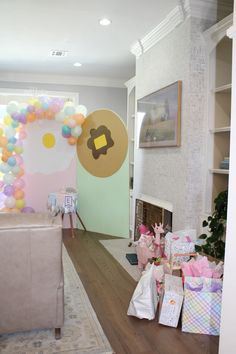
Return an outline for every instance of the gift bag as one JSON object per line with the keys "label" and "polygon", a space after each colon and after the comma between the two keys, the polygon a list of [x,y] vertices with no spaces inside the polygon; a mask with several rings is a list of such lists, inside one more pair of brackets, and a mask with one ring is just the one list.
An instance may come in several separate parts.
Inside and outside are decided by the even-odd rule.
{"label": "gift bag", "polygon": [[[165,237],[165,254],[168,260],[169,260],[176,254],[189,254],[195,252],[195,245],[191,237],[189,236],[187,230],[185,236],[182,230],[179,235],[178,232],[173,233],[169,232],[168,232]],[[186,262],[188,261],[190,257],[188,256],[178,256],[176,257],[175,258],[175,264],[179,266],[182,262]],[[190,235],[192,235],[191,232]]]}
{"label": "gift bag", "polygon": [[173,327],[177,327],[180,315],[180,313],[183,301],[183,291],[182,278],[168,274],[165,274],[165,277],[163,293],[161,297],[160,305],[159,318],[159,323],[164,325]]}
{"label": "gift bag", "polygon": [[143,274],[139,281],[131,299],[128,310],[127,314],[133,316],[137,317],[141,319],[146,319],[151,320],[155,318],[156,311],[158,302],[158,296],[156,286],[156,282],[153,275],[154,265],[153,263],[150,268],[146,271]]}
{"label": "gift bag", "polygon": [[211,335],[219,335],[220,328],[221,310],[222,286],[222,279],[217,279],[201,277],[186,277],[184,285],[184,301],[182,317],[182,331],[186,332],[195,333],[199,333]]}

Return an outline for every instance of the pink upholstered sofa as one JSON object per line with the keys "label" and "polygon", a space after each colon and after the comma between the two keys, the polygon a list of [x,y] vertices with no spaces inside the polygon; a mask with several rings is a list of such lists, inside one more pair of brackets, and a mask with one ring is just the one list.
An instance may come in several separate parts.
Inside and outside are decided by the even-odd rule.
{"label": "pink upholstered sofa", "polygon": [[63,325],[64,313],[64,289],[62,259],[62,228],[60,218],[54,218],[47,214],[14,214],[0,213],[0,333],[12,333],[12,332],[46,328],[54,328],[56,338],[60,338],[60,329]]}

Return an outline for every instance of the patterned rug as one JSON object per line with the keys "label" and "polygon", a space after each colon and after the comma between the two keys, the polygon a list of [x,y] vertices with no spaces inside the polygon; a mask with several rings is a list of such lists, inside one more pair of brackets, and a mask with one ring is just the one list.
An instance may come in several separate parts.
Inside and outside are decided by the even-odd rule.
{"label": "patterned rug", "polygon": [[21,332],[14,334],[8,334],[0,335],[0,354],[57,354],[61,353],[66,354],[112,354],[113,352],[111,347],[100,325],[80,279],[64,246],[63,247],[63,260],[65,283],[65,322],[62,331],[62,337],[59,341],[54,339],[54,331],[50,330],[37,330],[29,332]]}
{"label": "patterned rug", "polygon": [[126,256],[127,253],[135,253],[135,249],[134,246],[129,247],[130,239],[114,239],[110,240],[100,240],[100,242],[106,249],[120,264],[131,276],[135,281],[139,281],[139,280],[141,276],[141,271],[139,270],[137,265],[131,265],[127,259]]}

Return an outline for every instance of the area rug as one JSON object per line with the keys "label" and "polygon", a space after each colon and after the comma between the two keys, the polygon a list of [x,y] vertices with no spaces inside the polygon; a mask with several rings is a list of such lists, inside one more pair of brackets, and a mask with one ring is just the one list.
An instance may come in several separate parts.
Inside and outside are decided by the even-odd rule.
{"label": "area rug", "polygon": [[135,249],[134,246],[129,247],[130,239],[113,239],[111,240],[100,240],[100,242],[106,249],[120,264],[130,275],[135,281],[139,281],[139,280],[141,276],[141,271],[139,270],[137,265],[131,265],[127,259],[126,258],[126,254],[129,253],[135,253]]}
{"label": "area rug", "polygon": [[0,335],[0,354],[57,354],[61,353],[66,354],[112,354],[113,352],[111,347],[102,329],[90,302],[80,279],[64,246],[63,247],[63,260],[65,283],[65,322],[62,331],[62,338],[59,340],[55,340],[53,330],[38,330],[27,332],[22,332],[14,334]]}

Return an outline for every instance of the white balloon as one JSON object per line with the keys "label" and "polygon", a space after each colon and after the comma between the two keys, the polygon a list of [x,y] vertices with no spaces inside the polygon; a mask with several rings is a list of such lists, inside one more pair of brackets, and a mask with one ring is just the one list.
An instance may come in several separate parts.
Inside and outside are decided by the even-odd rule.
{"label": "white balloon", "polygon": [[8,208],[14,208],[15,206],[15,202],[16,202],[14,197],[10,196],[11,197],[7,197],[4,202],[5,206]]}
{"label": "white balloon", "polygon": [[77,126],[71,129],[71,135],[76,138],[80,136],[82,132],[82,130],[81,126]]}
{"label": "white balloon", "polygon": [[13,184],[13,183],[15,179],[15,177],[11,174],[5,174],[3,178],[4,183],[7,184]]}
{"label": "white balloon", "polygon": [[86,118],[87,112],[87,108],[83,105],[79,105],[77,106],[76,107],[76,113],[80,113],[84,115]]}
{"label": "white balloon", "polygon": [[6,109],[9,114],[14,113],[12,112],[17,112],[18,110],[18,102],[14,101],[10,101],[12,102],[9,102]]}
{"label": "white balloon", "polygon": [[9,172],[11,168],[10,167],[7,163],[3,162],[0,166],[0,171],[5,174],[6,173],[8,173]]}
{"label": "white balloon", "polygon": [[15,136],[16,132],[16,130],[14,128],[10,127],[9,127],[5,129],[5,134],[8,139],[14,136]]}
{"label": "white balloon", "polygon": [[59,122],[63,122],[65,118],[64,112],[62,111],[58,113],[55,115],[55,120]]}

